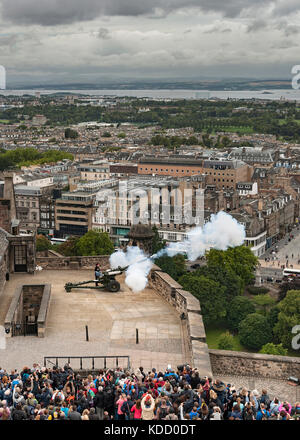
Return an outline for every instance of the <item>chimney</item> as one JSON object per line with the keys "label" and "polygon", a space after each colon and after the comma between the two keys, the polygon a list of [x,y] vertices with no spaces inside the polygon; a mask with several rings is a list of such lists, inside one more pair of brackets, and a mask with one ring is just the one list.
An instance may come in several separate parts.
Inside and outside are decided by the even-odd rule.
{"label": "chimney", "polygon": [[258,204],[258,211],[262,211],[263,209],[263,199],[259,199]]}

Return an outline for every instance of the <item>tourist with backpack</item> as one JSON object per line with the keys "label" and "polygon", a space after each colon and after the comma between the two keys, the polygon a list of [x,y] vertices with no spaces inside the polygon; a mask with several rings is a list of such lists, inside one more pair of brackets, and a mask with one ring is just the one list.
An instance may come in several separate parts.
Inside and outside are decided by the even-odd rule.
{"label": "tourist with backpack", "polygon": [[270,412],[266,409],[264,404],[260,404],[259,409],[257,412],[256,419],[257,420],[265,420],[269,419],[270,416]]}
{"label": "tourist with backpack", "polygon": [[131,410],[134,405],[134,403],[131,399],[131,396],[129,395],[127,395],[127,398],[122,405],[121,410],[124,415],[126,420],[131,420],[129,419],[133,418],[133,414],[132,414]]}

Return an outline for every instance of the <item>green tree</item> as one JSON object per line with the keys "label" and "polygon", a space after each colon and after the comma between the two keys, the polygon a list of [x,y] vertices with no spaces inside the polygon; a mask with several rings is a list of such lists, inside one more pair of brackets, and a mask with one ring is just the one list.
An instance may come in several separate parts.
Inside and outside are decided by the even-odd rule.
{"label": "green tree", "polygon": [[227,300],[228,307],[232,299],[238,295],[242,294],[244,289],[244,281],[240,276],[236,274],[233,268],[228,265],[222,267],[218,266],[209,265],[206,272],[207,276],[212,279],[216,281],[225,287],[225,293]]}
{"label": "green tree", "polygon": [[216,323],[226,317],[226,296],[224,295],[225,287],[205,276],[196,276],[190,273],[188,273],[179,278],[178,282],[182,285],[184,289],[192,293],[200,301],[203,318],[205,324]]}
{"label": "green tree", "polygon": [[221,335],[218,340],[218,349],[223,350],[233,350],[234,346],[234,339],[232,335],[228,331],[222,334]]}
{"label": "green tree", "polygon": [[267,313],[270,308],[275,305],[276,301],[268,294],[263,294],[265,295],[258,295],[253,298],[253,301],[256,306],[257,306],[259,312],[260,311],[265,316],[267,316]]}
{"label": "green tree", "polygon": [[291,281],[284,282],[280,284],[279,293],[279,299],[280,301],[284,299],[285,298],[288,291],[295,290],[300,290],[300,279],[296,279],[298,278],[295,279]]}
{"label": "green tree", "polygon": [[284,348],[282,344],[275,345],[274,343],[268,343],[264,345],[259,352],[259,353],[266,354],[275,355],[284,356],[288,355],[288,350]]}
{"label": "green tree", "polygon": [[84,256],[109,255],[114,252],[114,246],[110,238],[108,233],[104,232],[99,232],[91,230],[88,232],[77,241],[76,247],[77,255]]}
{"label": "green tree", "polygon": [[121,139],[125,139],[126,137],[126,133],[122,132],[118,134],[117,137]]}
{"label": "green tree", "polygon": [[231,144],[231,140],[226,136],[225,135],[222,139],[221,144],[223,149],[224,148],[228,148]]}
{"label": "green tree", "polygon": [[43,235],[38,235],[36,238],[36,250],[37,252],[49,250],[51,247],[51,242]]}
{"label": "green tree", "polygon": [[256,350],[260,350],[262,346],[272,341],[272,331],[268,322],[267,318],[258,313],[254,313],[248,315],[244,320],[240,322],[239,327],[239,338],[241,343],[247,348]]}
{"label": "green tree", "polygon": [[152,239],[152,250],[153,254],[156,254],[166,246],[166,241],[160,238],[158,230],[156,226],[153,226],[152,230],[154,234],[153,238]]}
{"label": "green tree", "polygon": [[61,244],[57,247],[57,251],[61,254],[65,256],[76,256],[77,254],[77,244],[79,240],[79,237],[72,236],[70,237],[69,237],[67,241]]}
{"label": "green tree", "polygon": [[[267,315],[266,315],[271,328],[274,330],[274,328],[278,321],[278,316],[280,311],[278,305],[277,305],[273,307],[268,311]],[[274,331],[273,332],[274,334]]]}
{"label": "green tree", "polygon": [[155,264],[159,266],[163,272],[164,272],[170,275],[173,279],[177,281],[185,272],[185,260],[183,256],[184,255],[177,255],[173,257],[170,257],[166,255],[163,256],[155,260]]}
{"label": "green tree", "polygon": [[290,349],[294,335],[292,334],[292,330],[294,326],[299,325],[300,321],[300,290],[293,290],[288,292],[286,296],[278,305],[279,311],[277,324],[275,325],[274,332],[279,341],[283,344],[284,347]]}
{"label": "green tree", "polygon": [[227,321],[230,329],[234,331],[238,330],[240,322],[244,320],[249,314],[255,313],[255,308],[252,301],[248,298],[244,296],[237,296],[232,300],[228,309],[227,316]]}
{"label": "green tree", "polygon": [[208,267],[216,267],[225,268],[228,270],[232,270],[242,279],[245,286],[252,283],[255,278],[255,270],[258,263],[257,257],[255,257],[250,248],[242,245],[232,248],[230,248],[225,251],[218,250],[212,249],[207,253],[206,258]]}
{"label": "green tree", "polygon": [[75,139],[79,137],[79,133],[77,131],[70,128],[67,128],[65,131],[65,138],[68,139]]}

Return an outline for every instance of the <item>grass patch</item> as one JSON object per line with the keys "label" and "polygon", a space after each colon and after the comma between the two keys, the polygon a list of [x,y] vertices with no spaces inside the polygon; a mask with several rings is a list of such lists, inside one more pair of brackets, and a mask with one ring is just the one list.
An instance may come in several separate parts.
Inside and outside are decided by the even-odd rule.
{"label": "grass patch", "polygon": [[228,132],[234,133],[247,134],[252,134],[254,133],[254,129],[252,127],[248,126],[243,127],[233,126],[228,126],[230,127],[225,127],[224,126],[223,131]]}
{"label": "grass patch", "polygon": [[[218,341],[222,333],[224,333],[228,330],[225,325],[221,325],[219,326],[207,326],[205,330],[206,330],[206,338],[207,344],[210,349],[218,349]],[[238,335],[234,335],[233,338],[233,351],[251,352],[247,349],[240,343]]]}
{"label": "grass patch", "polygon": [[[283,125],[287,125],[289,121],[288,119],[280,119],[279,121],[278,119],[278,123],[281,127]],[[298,119],[292,119],[292,122],[299,124],[298,125],[300,124],[300,120]]]}
{"label": "grass patch", "polygon": [[[218,349],[218,341],[222,333],[229,331],[225,324],[223,324],[216,326],[205,326],[206,336],[206,341],[209,349]],[[240,342],[238,335],[233,335],[233,351],[253,353],[257,353],[255,350],[251,350],[243,346]],[[291,349],[288,352],[287,356],[294,357],[300,357],[300,351],[295,351]]]}

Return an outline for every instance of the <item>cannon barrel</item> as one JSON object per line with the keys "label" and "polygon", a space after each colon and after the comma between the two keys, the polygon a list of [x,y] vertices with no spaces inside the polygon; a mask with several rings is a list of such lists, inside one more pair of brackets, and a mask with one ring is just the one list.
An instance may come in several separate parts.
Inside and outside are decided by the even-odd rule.
{"label": "cannon barrel", "polygon": [[118,270],[122,272],[123,272],[127,270],[129,266],[128,264],[126,267],[120,267],[119,265]]}

